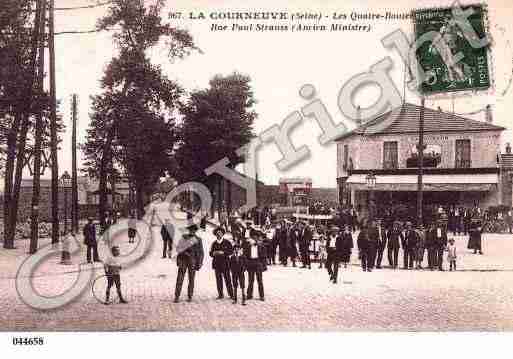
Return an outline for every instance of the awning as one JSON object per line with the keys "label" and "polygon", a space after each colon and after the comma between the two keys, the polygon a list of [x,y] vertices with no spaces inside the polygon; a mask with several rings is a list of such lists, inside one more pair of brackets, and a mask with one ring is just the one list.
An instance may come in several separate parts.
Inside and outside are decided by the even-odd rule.
{"label": "awning", "polygon": [[[423,176],[423,190],[428,191],[490,191],[496,189],[498,181],[498,174],[471,174],[439,175],[427,174]],[[417,191],[417,175],[376,175],[376,184],[373,189],[377,191]],[[346,182],[351,190],[369,191],[366,181],[366,175],[362,174],[354,174],[349,177]]]}

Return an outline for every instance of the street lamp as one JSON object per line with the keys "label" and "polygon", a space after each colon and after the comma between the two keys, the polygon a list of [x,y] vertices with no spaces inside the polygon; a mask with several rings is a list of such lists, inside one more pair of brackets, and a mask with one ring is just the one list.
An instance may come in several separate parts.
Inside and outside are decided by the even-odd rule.
{"label": "street lamp", "polygon": [[60,181],[62,188],[63,186],[64,200],[64,230],[66,234],[67,232],[67,211],[68,213],[67,204],[67,191],[71,186],[71,177],[67,171],[65,171],[61,177]]}
{"label": "street lamp", "polygon": [[369,217],[370,221],[372,221],[374,216],[373,210],[374,202],[373,204],[374,194],[374,188],[376,184],[376,177],[372,171],[367,174],[366,178],[366,183],[369,190],[369,195],[368,199],[369,203],[368,205],[369,211]]}

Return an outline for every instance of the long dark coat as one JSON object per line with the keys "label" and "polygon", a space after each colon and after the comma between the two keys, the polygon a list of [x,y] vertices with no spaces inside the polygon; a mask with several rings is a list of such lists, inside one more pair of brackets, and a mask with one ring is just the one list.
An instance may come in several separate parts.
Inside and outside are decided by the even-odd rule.
{"label": "long dark coat", "polygon": [[299,238],[300,240],[301,230],[296,226],[295,226],[290,229],[289,233],[288,244],[288,253],[290,257],[296,257],[298,256],[297,245]]}
{"label": "long dark coat", "polygon": [[388,248],[393,249],[399,249],[400,247],[400,243],[404,241],[403,235],[401,231],[398,229],[391,229],[388,234]]}
{"label": "long dark coat", "polygon": [[337,250],[340,254],[340,260],[345,263],[348,263],[350,260],[351,253],[354,246],[353,241],[352,235],[351,232],[347,233],[344,231],[340,237],[341,238],[339,246],[339,241],[337,241]]}
{"label": "long dark coat", "polygon": [[93,223],[89,223],[84,226],[83,231],[84,239],[84,243],[89,246],[92,246],[97,244],[96,235],[96,229],[94,224]]}
{"label": "long dark coat", "polygon": [[195,235],[184,234],[178,243],[176,249],[178,253],[176,262],[178,267],[182,268],[186,268],[191,265],[195,270],[199,270],[203,264],[204,256],[204,251],[201,238]]}
{"label": "long dark coat", "polygon": [[253,271],[262,272],[268,269],[266,264],[267,256],[265,246],[261,244],[257,244],[257,249],[258,259],[251,259],[251,245],[249,241],[245,241],[242,246],[245,266],[248,271]]}
{"label": "long dark coat", "polygon": [[[439,251],[440,250],[444,249],[447,245],[448,241],[447,232],[445,228],[436,227],[434,230],[434,232],[436,247]],[[441,237],[438,237],[438,228],[442,229],[441,230]]]}
{"label": "long dark coat", "polygon": [[477,229],[478,228],[472,228],[469,234],[468,249],[476,250],[481,251],[482,249],[482,231]]}
{"label": "long dark coat", "polygon": [[[215,241],[212,244],[210,249],[209,254],[212,258],[212,269],[223,271],[228,270],[228,264],[229,258],[233,253],[233,248],[231,244],[227,239],[223,239],[221,242]],[[221,251],[224,253],[222,254],[215,255],[214,252]]]}

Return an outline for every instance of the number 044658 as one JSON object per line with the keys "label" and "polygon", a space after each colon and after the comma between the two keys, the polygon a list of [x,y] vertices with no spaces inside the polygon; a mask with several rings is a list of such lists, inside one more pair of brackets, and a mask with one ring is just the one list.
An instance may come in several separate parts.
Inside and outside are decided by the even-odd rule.
{"label": "number 044658", "polygon": [[25,345],[29,346],[42,345],[44,344],[44,339],[41,337],[13,337],[12,341],[13,345]]}

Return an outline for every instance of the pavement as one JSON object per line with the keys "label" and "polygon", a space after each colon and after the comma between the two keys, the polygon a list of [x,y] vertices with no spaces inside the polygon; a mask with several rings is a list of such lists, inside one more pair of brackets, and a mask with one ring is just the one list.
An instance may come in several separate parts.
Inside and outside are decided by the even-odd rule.
{"label": "pavement", "polygon": [[[50,311],[40,311],[25,305],[18,296],[14,279],[20,265],[27,257],[28,241],[18,241],[16,250],[0,250],[0,328],[5,331],[360,331],[364,330],[381,331],[395,330],[406,331],[479,331],[513,330],[513,236],[503,234],[484,234],[484,255],[475,255],[466,249],[467,237],[455,237],[459,253],[458,271],[396,270],[386,268],[369,273],[361,271],[355,252],[348,268],[340,270],[338,284],[331,283],[325,270],[313,265],[312,270],[271,265],[264,275],[266,301],[250,300],[247,306],[233,305],[229,299],[216,300],[217,294],[214,274],[208,257],[197,277],[193,302],[173,303],[177,267],[175,259],[163,259],[159,231],[160,227],[152,227],[156,239],[146,258],[122,272],[123,291],[129,303],[125,305],[116,303],[106,306],[96,300],[89,289],[78,299],[62,308]],[[33,272],[33,285],[41,295],[54,296],[61,294],[75,281],[78,269],[94,270],[94,278],[103,275],[102,264],[84,264],[85,254],[83,250],[74,255],[70,266],[59,265],[59,257],[51,257]],[[116,238],[123,254],[134,248],[122,234]],[[200,233],[207,253],[213,238],[210,230]],[[103,294],[105,283],[101,278],[95,285],[95,291]],[[107,247],[100,243],[100,257],[105,258]],[[41,239],[41,246],[46,245],[50,239]],[[186,297],[185,286],[181,298]]]}

